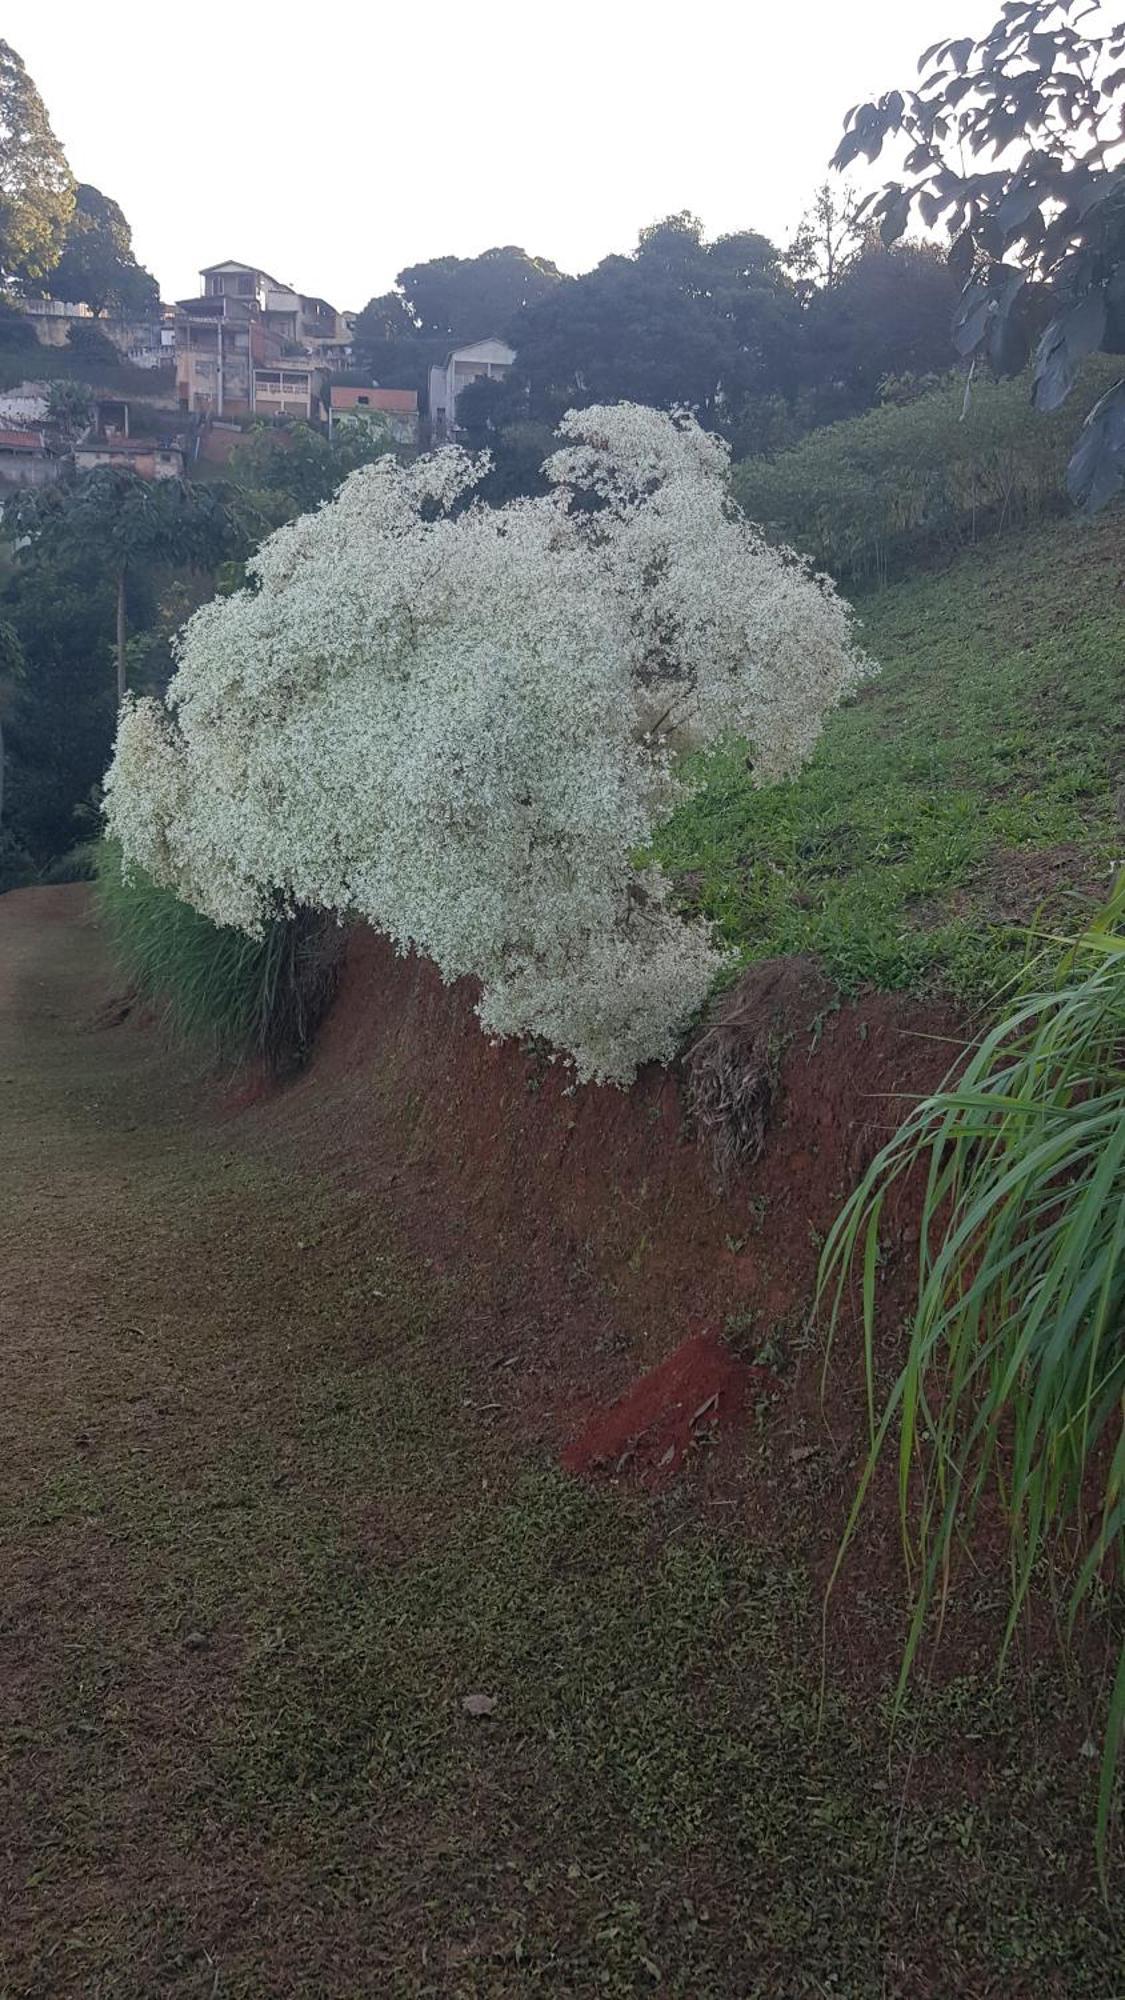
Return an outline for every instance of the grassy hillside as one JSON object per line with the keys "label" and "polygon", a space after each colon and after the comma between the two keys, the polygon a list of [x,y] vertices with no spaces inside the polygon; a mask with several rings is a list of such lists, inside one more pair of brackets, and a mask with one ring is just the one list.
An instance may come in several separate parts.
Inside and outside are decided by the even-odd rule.
{"label": "grassy hillside", "polygon": [[1018,926],[1037,915],[1065,914],[1071,891],[1099,895],[1125,842],[1118,798],[1125,773],[1125,584],[1120,513],[1092,525],[1066,519],[996,539],[936,570],[868,596],[858,605],[865,645],[882,672],[826,729],[814,760],[791,785],[756,791],[740,754],[727,751],[706,761],[703,787],[661,836],[658,851],[688,907],[704,911],[748,962],[782,952],[816,952],[846,991],[869,981],[888,988],[943,986],[970,998],[989,990],[1024,948]]}

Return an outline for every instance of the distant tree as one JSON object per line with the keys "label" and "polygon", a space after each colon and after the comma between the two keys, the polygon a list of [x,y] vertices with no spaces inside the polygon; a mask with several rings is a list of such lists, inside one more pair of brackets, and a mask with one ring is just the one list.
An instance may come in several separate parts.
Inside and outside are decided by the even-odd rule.
{"label": "distant tree", "polygon": [[475,496],[491,506],[499,506],[516,497],[541,495],[549,490],[549,482],[542,468],[554,446],[554,433],[549,425],[530,419],[527,386],[520,378],[511,376],[502,380],[483,377],[466,385],[458,397],[457,415],[459,440],[469,451],[490,453],[491,468],[476,487]]}
{"label": "distant tree", "polygon": [[120,351],[99,326],[90,321],[75,320],[70,323],[67,335],[67,346],[76,359],[101,372],[118,369],[122,363]]}
{"label": "distant tree", "polygon": [[59,378],[49,385],[47,419],[70,436],[88,424],[91,418],[94,392],[90,387],[68,378]]}
{"label": "distant tree", "polygon": [[351,472],[393,450],[393,442],[387,433],[367,423],[338,423],[331,438],[300,421],[285,429],[264,425],[258,426],[233,453],[230,466],[231,478],[250,498],[268,526],[275,527],[322,504],[332,496]]}
{"label": "distant tree", "polygon": [[0,620],[0,828],[3,824],[5,768],[4,722],[6,713],[17,687],[23,680],[25,671],[23,649],[16,631],[10,623]]}
{"label": "distant tree", "polygon": [[706,242],[699,220],[682,212],[643,230],[633,256],[610,256],[583,277],[562,282],[548,298],[520,313],[508,331],[518,355],[517,371],[529,387],[533,416],[553,421],[568,406],[625,400],[666,408],[681,406],[694,410],[706,424],[724,426],[743,399],[789,380],[795,343],[797,301],[772,245],[752,230]]}
{"label": "distant tree", "polygon": [[[918,91],[893,91],[852,111],[832,164],[844,168],[860,155],[873,161],[890,137],[909,140],[902,180],[892,181],[871,202],[885,244],[898,240],[915,212],[929,228],[942,223],[953,239],[948,259],[962,289],[954,320],[954,341],[962,356],[985,357],[999,374],[1017,373],[1028,357],[1036,288],[1047,288],[1053,313],[1035,349],[1032,396],[1038,410],[1053,411],[1068,397],[1083,359],[1097,350],[1125,352],[1125,170],[1120,159],[1125,85],[1125,25],[1102,25],[1104,14],[1088,0],[1009,0],[986,37],[938,42],[921,56],[922,83]],[[1109,390],[1091,411],[1069,468],[1068,485],[1077,502],[1097,508],[1125,485],[1125,379]]]}
{"label": "distant tree", "polygon": [[0,40],[0,282],[34,286],[48,276],[59,259],[75,204],[74,181],[62,149],[51,128],[44,104],[20,57],[6,41]]}
{"label": "distant tree", "polygon": [[20,561],[65,571],[77,564],[89,564],[112,581],[115,606],[115,652],[118,701],[123,700],[127,682],[128,594],[131,577],[138,568],[160,562],[208,570],[246,555],[252,540],[248,513],[217,487],[176,480],[150,482],[125,469],[102,467],[80,476],[75,483],[22,492],[5,504],[4,527],[20,546]]}
{"label": "distant tree", "polygon": [[62,254],[50,280],[55,296],[89,305],[96,316],[108,311],[123,315],[140,314],[155,309],[160,299],[155,278],[137,262],[133,253],[131,229],[119,205],[88,184],[79,184]]}
{"label": "distant tree", "polygon": [[[26,559],[22,554],[6,580],[0,614],[14,628],[23,650],[24,674],[9,685],[5,722],[7,773],[4,810],[8,844],[41,862],[73,845],[77,830],[75,817],[102,775],[111,749],[116,708],[111,675],[106,671],[114,627],[113,584],[93,560],[76,559],[67,565]],[[152,607],[146,578],[138,575],[131,589],[131,615],[142,622]]]}
{"label": "distant tree", "polygon": [[474,258],[443,257],[409,267],[399,273],[394,290],[371,300],[357,317],[354,340],[357,363],[381,386],[413,387],[425,395],[429,367],[442,360],[451,347],[503,332],[520,309],[544,298],[561,283],[561,274],[551,261],[534,257],[514,245],[493,248]]}
{"label": "distant tree", "polygon": [[442,257],[404,269],[396,280],[422,336],[438,338],[458,345],[501,333],[521,308],[533,305],[556,289],[562,276],[553,262],[531,256],[516,245],[492,248],[473,258]]}
{"label": "distant tree", "polygon": [[877,402],[882,381],[889,376],[942,374],[957,361],[949,324],[959,289],[941,250],[931,245],[908,244],[885,248],[877,237],[868,237],[862,248],[833,284],[817,288],[808,300],[802,331],[801,382],[811,400],[810,414],[815,423],[833,421],[865,411]]}
{"label": "distant tree", "polygon": [[865,233],[859,220],[860,198],[854,189],[825,181],[815,192],[801,219],[785,254],[784,265],[797,285],[806,295],[820,286],[831,286],[844,274],[862,248]]}
{"label": "distant tree", "polygon": [[38,340],[31,322],[25,311],[12,300],[0,298],[0,349],[5,351],[38,346]]}

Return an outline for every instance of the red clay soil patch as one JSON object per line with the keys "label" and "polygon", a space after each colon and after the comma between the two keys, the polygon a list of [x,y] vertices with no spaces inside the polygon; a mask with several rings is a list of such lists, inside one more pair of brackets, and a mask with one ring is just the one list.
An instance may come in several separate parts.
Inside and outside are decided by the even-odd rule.
{"label": "red clay soil patch", "polygon": [[[350,935],[339,990],[307,1070],[297,1083],[237,1112],[264,1141],[298,1142],[303,1159],[337,1171],[356,1198],[365,1187],[393,1204],[410,1245],[436,1272],[454,1274],[475,1302],[463,1325],[461,1344],[496,1375],[488,1400],[496,1428],[562,1452],[641,1376],[660,1366],[688,1328],[736,1326],[742,1352],[769,1347],[786,1385],[770,1415],[783,1468],[815,1424],[823,1435],[819,1347],[805,1338],[821,1243],[844,1199],[911,1099],[939,1082],[963,1041],[950,1008],[877,992],[842,1007],[810,960],[776,960],[751,969],[722,1007],[755,1062],[768,1047],[771,1073],[759,1158],[720,1184],[710,1141],[691,1125],[677,1071],[651,1068],[629,1089],[571,1085],[566,1071],[510,1042],[493,1046],[480,1030],[471,982],[445,987],[429,962],[397,958],[386,942],[361,926]],[[840,1337],[840,1396],[832,1401],[833,1453],[858,1448],[866,1425],[861,1371],[855,1347]],[[896,1204],[887,1216],[885,1280],[892,1309],[911,1281],[915,1238],[909,1204]],[[787,1507],[788,1470],[766,1513]],[[709,1481],[717,1454],[701,1454]]]}
{"label": "red clay soil patch", "polygon": [[576,1474],[603,1473],[616,1478],[627,1470],[643,1484],[650,1487],[676,1475],[690,1451],[740,1415],[753,1391],[776,1391],[781,1385],[769,1370],[740,1361],[713,1330],[693,1335],[600,1415],[594,1418],[560,1456],[565,1469]]}

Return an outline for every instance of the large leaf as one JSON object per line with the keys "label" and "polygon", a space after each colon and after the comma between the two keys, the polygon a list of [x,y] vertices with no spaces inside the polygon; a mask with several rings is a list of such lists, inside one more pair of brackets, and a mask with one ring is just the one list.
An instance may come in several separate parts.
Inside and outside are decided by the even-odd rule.
{"label": "large leaf", "polygon": [[1107,313],[1104,293],[1100,288],[1088,292],[1074,305],[1049,323],[1036,350],[1032,394],[1035,408],[1048,412],[1058,408],[1070,393],[1082,360],[1100,348],[1106,332]]}
{"label": "large leaf", "polygon": [[955,315],[952,330],[953,344],[960,355],[967,356],[974,352],[985,337],[993,304],[988,287],[980,282],[967,287]]}
{"label": "large leaf", "polygon": [[1073,501],[1089,513],[1096,512],[1119,493],[1125,483],[1125,384],[1124,380],[1114,385],[1097,403],[1086,419],[1067,471],[1067,486]]}

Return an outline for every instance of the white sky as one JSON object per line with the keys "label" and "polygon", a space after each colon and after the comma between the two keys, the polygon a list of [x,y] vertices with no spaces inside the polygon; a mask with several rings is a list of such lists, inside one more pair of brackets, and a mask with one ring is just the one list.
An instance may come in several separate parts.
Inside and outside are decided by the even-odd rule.
{"label": "white sky", "polygon": [[751,0],[572,0],[565,7],[522,4],[337,0],[324,9],[283,0],[259,8],[245,0],[115,0],[109,9],[86,0],[5,0],[0,30],[30,68],[76,175],[120,202],[133,227],[137,254],[156,274],[166,300],[196,292],[199,266],[235,256],[346,309],[360,307],[407,263],[514,242],[575,272],[633,244],[640,227],[675,209],[697,211],[710,234],[752,226],[784,242],[820,179],[852,103],[913,81],[918,54],[935,39],[984,32],[999,14],[998,0]]}

